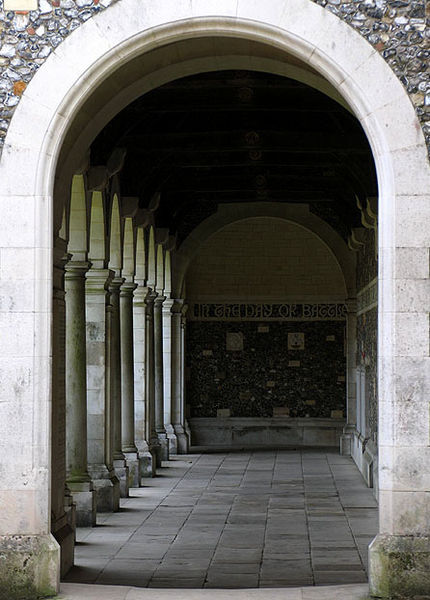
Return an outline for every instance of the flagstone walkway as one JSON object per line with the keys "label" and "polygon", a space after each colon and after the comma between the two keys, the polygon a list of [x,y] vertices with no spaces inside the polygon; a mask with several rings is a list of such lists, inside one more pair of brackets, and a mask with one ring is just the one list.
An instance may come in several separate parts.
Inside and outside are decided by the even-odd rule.
{"label": "flagstone walkway", "polygon": [[[367,546],[377,531],[377,512],[375,500],[352,461],[334,451],[321,450],[281,451],[251,451],[179,456],[164,464],[156,478],[145,480],[144,487],[131,490],[130,498],[122,500],[120,512],[100,515],[96,528],[78,530],[75,566],[65,579],[69,582],[153,588],[299,588],[304,586],[366,584]],[[357,586],[358,592],[362,593],[366,586]]]}

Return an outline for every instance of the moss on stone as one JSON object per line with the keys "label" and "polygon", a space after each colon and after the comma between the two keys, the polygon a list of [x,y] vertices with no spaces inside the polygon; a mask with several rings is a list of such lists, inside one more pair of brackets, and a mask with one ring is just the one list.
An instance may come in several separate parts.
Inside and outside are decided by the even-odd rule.
{"label": "moss on stone", "polygon": [[51,536],[43,535],[39,536],[5,536],[0,539],[0,600],[36,600],[40,598],[52,597],[57,594],[57,589],[59,562],[59,548]]}

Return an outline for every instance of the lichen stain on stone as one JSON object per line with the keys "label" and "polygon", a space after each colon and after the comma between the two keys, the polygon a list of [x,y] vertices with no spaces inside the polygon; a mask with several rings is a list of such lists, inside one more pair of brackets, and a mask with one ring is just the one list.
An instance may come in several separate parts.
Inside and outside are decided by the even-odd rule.
{"label": "lichen stain on stone", "polygon": [[27,83],[21,80],[17,81],[16,81],[13,86],[13,92],[15,96],[21,96],[26,88],[27,87]]}

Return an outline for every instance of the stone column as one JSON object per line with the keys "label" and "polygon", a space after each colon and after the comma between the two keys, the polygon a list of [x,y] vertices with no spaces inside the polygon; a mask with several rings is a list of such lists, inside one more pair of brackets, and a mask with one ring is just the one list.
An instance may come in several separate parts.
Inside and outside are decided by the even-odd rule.
{"label": "stone column", "polygon": [[173,316],[171,311],[175,301],[171,299],[166,299],[163,304],[162,309],[162,322],[163,344],[163,365],[164,377],[163,381],[164,399],[164,425],[167,436],[168,442],[169,455],[177,454],[177,437],[173,426],[172,407],[172,322]]}
{"label": "stone column", "polygon": [[111,424],[109,386],[109,360],[108,353],[110,349],[108,338],[110,331],[108,320],[107,302],[109,294],[107,290],[114,276],[114,272],[107,269],[97,269],[93,267],[87,272],[86,281],[87,374],[88,432],[88,469],[97,493],[97,510],[101,512],[115,511],[119,509],[120,488],[118,479],[115,474],[112,459],[111,436]]}
{"label": "stone column", "polygon": [[94,526],[96,522],[96,492],[88,472],[87,459],[87,409],[86,386],[86,330],[85,307],[85,276],[90,266],[89,262],[72,261],[68,262],[65,268],[66,314],[66,408],[67,414],[66,437],[66,458],[67,482],[76,503],[76,522],[78,526]]}
{"label": "stone column", "polygon": [[55,425],[52,429],[51,456],[51,530],[61,549],[61,574],[65,575],[73,565],[74,559],[74,546],[76,522],[76,507],[66,482],[66,401],[65,378],[65,302],[64,279],[64,265],[72,257],[66,254],[67,243],[64,239],[57,238],[54,245],[53,294],[52,384],[52,421]]}
{"label": "stone column", "polygon": [[135,418],[135,442],[139,454],[141,470],[141,477],[151,477],[154,475],[155,463],[153,465],[153,458],[149,450],[149,445],[147,440],[146,423],[146,404],[147,400],[145,387],[146,373],[145,367],[146,355],[145,347],[146,343],[146,307],[145,300],[149,291],[147,287],[139,285],[134,292],[133,305],[134,358],[134,396]]}
{"label": "stone column", "polygon": [[182,353],[182,325],[181,327],[182,316],[183,300],[176,300],[172,307],[171,336],[171,353],[172,361],[171,384],[172,416],[173,425],[177,440],[177,450],[179,454],[185,454],[188,450],[188,438],[185,432],[184,423],[185,425],[185,417],[183,411],[183,396],[182,392],[183,378]]}
{"label": "stone column", "polygon": [[184,430],[186,435],[187,443],[187,452],[191,444],[191,432],[186,416],[185,393],[185,359],[186,337],[186,319],[185,315],[188,308],[188,306],[184,304],[182,308],[181,321],[181,339],[180,343],[181,361],[181,375],[180,379],[181,403],[181,413],[183,421]]}
{"label": "stone column", "polygon": [[154,304],[154,348],[155,366],[154,370],[155,382],[155,428],[161,449],[160,459],[165,461],[169,459],[169,451],[167,435],[164,425],[164,381],[163,358],[163,340],[162,317],[162,309],[165,298],[164,296],[156,296]]}
{"label": "stone column", "polygon": [[149,448],[150,452],[153,457],[153,469],[155,473],[155,466],[161,466],[161,449],[157,434],[155,427],[155,376],[154,337],[154,301],[157,295],[152,289],[145,299],[146,309],[146,368],[145,389],[147,402],[146,403],[146,438],[149,442]]}
{"label": "stone column", "polygon": [[356,429],[357,420],[356,407],[356,364],[357,342],[357,300],[354,298],[346,300],[347,313],[346,328],[346,411],[346,422],[343,433],[340,440],[340,453],[346,456],[350,456],[352,451],[353,436]]}
{"label": "stone column", "polygon": [[108,313],[110,334],[110,380],[109,384],[113,418],[113,461],[114,469],[120,483],[120,497],[128,497],[129,493],[129,471],[125,457],[122,451],[121,428],[121,353],[120,326],[120,288],[124,281],[123,278],[115,277],[109,285],[110,297],[110,308]]}
{"label": "stone column", "polygon": [[133,345],[133,293],[137,284],[125,281],[120,289],[120,326],[121,348],[121,428],[122,450],[125,456],[129,470],[129,487],[139,487],[141,482],[139,456],[137,448],[135,444],[134,417],[134,368]]}

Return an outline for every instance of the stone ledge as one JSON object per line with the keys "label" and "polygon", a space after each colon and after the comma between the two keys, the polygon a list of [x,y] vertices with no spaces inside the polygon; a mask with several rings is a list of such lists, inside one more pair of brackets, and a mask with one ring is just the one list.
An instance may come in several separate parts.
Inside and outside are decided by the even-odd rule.
{"label": "stone ledge", "polygon": [[6,535],[0,536],[0,600],[31,600],[43,597],[55,595],[59,589],[60,565],[60,548],[54,537],[48,533],[38,535]]}
{"label": "stone ledge", "polygon": [[275,447],[338,446],[345,423],[345,419],[313,418],[292,418],[288,417],[266,418],[247,418],[230,417],[226,418],[193,418],[189,421],[192,434],[192,446],[235,448]]}

